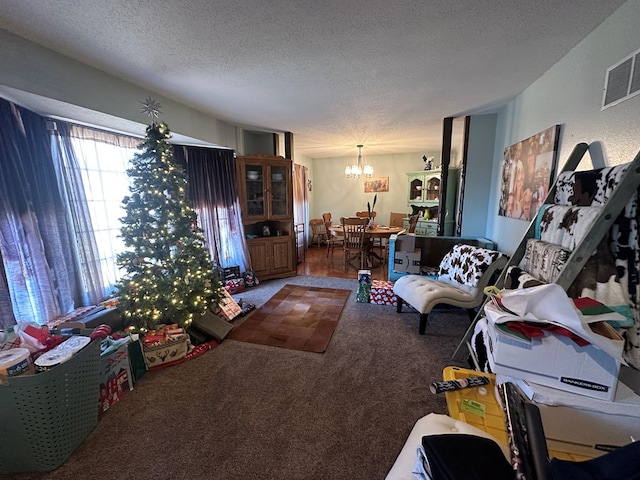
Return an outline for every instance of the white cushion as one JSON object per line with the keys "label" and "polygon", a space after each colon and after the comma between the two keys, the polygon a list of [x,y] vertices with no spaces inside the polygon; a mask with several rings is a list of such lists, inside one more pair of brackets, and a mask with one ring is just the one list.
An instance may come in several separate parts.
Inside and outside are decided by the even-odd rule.
{"label": "white cushion", "polygon": [[456,286],[427,277],[418,275],[406,275],[395,281],[393,289],[394,293],[412,306],[421,313],[427,313],[436,305],[440,303],[444,303],[457,306],[471,308],[477,306],[477,301],[478,289],[463,285]]}
{"label": "white cushion", "polygon": [[394,284],[394,293],[421,313],[429,313],[434,306],[441,303],[466,308],[474,308],[482,302],[484,288],[491,278],[492,273],[505,265],[508,257],[499,252],[464,244],[456,244],[442,260],[439,267],[439,275],[437,279],[418,275],[407,275],[400,278]]}
{"label": "white cushion", "polygon": [[415,480],[412,471],[416,463],[417,457],[417,449],[421,444],[423,436],[432,435],[458,433],[474,435],[490,439],[496,441],[501,448],[505,457],[509,461],[509,453],[508,446],[503,445],[499,442],[490,434],[474,426],[448,416],[439,414],[432,413],[423,417],[416,422],[394,464],[386,477],[386,480]]}

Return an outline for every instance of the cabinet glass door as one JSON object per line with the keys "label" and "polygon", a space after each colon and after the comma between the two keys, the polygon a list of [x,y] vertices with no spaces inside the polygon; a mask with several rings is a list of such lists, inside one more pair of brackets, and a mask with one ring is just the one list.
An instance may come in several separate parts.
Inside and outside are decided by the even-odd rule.
{"label": "cabinet glass door", "polygon": [[435,177],[428,180],[426,193],[425,200],[429,201],[430,200],[438,200],[440,191],[440,179]]}
{"label": "cabinet glass door", "polygon": [[287,205],[287,183],[289,179],[287,175],[287,166],[278,166],[272,165],[270,169],[270,178],[271,186],[270,190],[271,212],[271,216],[286,216],[288,212]]}
{"label": "cabinet glass door", "polygon": [[423,191],[422,191],[424,186],[422,179],[416,178],[411,180],[410,184],[409,201],[415,201],[419,202],[422,201]]}
{"label": "cabinet glass door", "polygon": [[265,191],[265,186],[264,169],[262,165],[256,164],[247,164],[245,172],[246,176],[245,180],[246,188],[246,211],[248,216],[257,217],[266,216],[264,193]]}

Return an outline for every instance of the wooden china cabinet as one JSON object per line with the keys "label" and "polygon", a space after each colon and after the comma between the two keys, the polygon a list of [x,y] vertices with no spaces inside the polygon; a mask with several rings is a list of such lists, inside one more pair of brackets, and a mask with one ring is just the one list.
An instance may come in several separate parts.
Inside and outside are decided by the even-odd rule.
{"label": "wooden china cabinet", "polygon": [[237,157],[236,164],[242,219],[253,270],[259,280],[296,276],[296,263],[295,234],[293,216],[292,161],[281,156],[257,154]]}

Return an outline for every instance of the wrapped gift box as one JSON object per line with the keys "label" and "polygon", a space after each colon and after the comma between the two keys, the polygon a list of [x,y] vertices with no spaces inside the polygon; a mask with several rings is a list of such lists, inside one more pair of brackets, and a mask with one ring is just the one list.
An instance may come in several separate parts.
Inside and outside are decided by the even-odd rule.
{"label": "wrapped gift box", "polygon": [[357,290],[356,301],[359,303],[369,303],[371,287],[371,283],[360,283]]}
{"label": "wrapped gift box", "polygon": [[225,280],[230,279],[237,278],[241,278],[240,270],[240,266],[231,266],[233,267],[223,268],[223,277]]}
{"label": "wrapped gift box", "polygon": [[224,281],[225,289],[231,294],[239,293],[245,290],[245,286],[243,278],[229,278]]}
{"label": "wrapped gift box", "polygon": [[133,378],[129,356],[129,338],[125,337],[118,347],[115,346],[110,349],[105,350],[101,356],[101,377],[99,404],[99,412],[104,412],[117,402],[127,393],[133,389]]}
{"label": "wrapped gift box", "polygon": [[189,346],[189,339],[184,330],[176,325],[170,325],[157,330],[150,331],[143,339],[143,353],[148,370],[158,367],[180,361],[186,356]]}
{"label": "wrapped gift box", "polygon": [[397,297],[393,291],[393,282],[378,280],[373,280],[371,285],[370,296],[370,303],[374,304],[396,306],[397,304]]}
{"label": "wrapped gift box", "polygon": [[358,288],[356,298],[357,303],[369,303],[369,300],[371,288],[371,270],[358,270]]}
{"label": "wrapped gift box", "polygon": [[144,346],[143,351],[148,369],[161,366],[169,363],[178,361],[182,359],[186,356],[188,349],[188,336],[184,334],[169,343],[154,345],[156,346]]}
{"label": "wrapped gift box", "polygon": [[243,311],[239,304],[232,298],[229,292],[225,288],[222,291],[222,297],[219,302],[218,309],[215,313],[223,317],[228,321],[232,321],[239,316],[242,315]]}

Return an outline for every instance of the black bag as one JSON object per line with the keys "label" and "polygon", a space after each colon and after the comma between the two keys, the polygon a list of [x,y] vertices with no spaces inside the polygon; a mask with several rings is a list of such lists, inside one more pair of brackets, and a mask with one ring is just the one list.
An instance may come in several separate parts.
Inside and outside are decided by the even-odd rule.
{"label": "black bag", "polygon": [[220,343],[230,332],[234,326],[224,319],[210,312],[206,312],[205,314],[194,319],[190,327],[189,328],[197,331],[210,339],[214,339]]}
{"label": "black bag", "polygon": [[441,434],[443,435],[422,436],[422,444],[430,466],[433,480],[515,480],[515,475],[510,463],[505,457],[497,443],[487,438],[472,435],[460,434]]}
{"label": "black bag", "polygon": [[147,371],[147,367],[142,349],[142,345],[139,339],[136,341],[132,341],[128,343],[128,352],[130,364],[134,382],[138,381]]}

